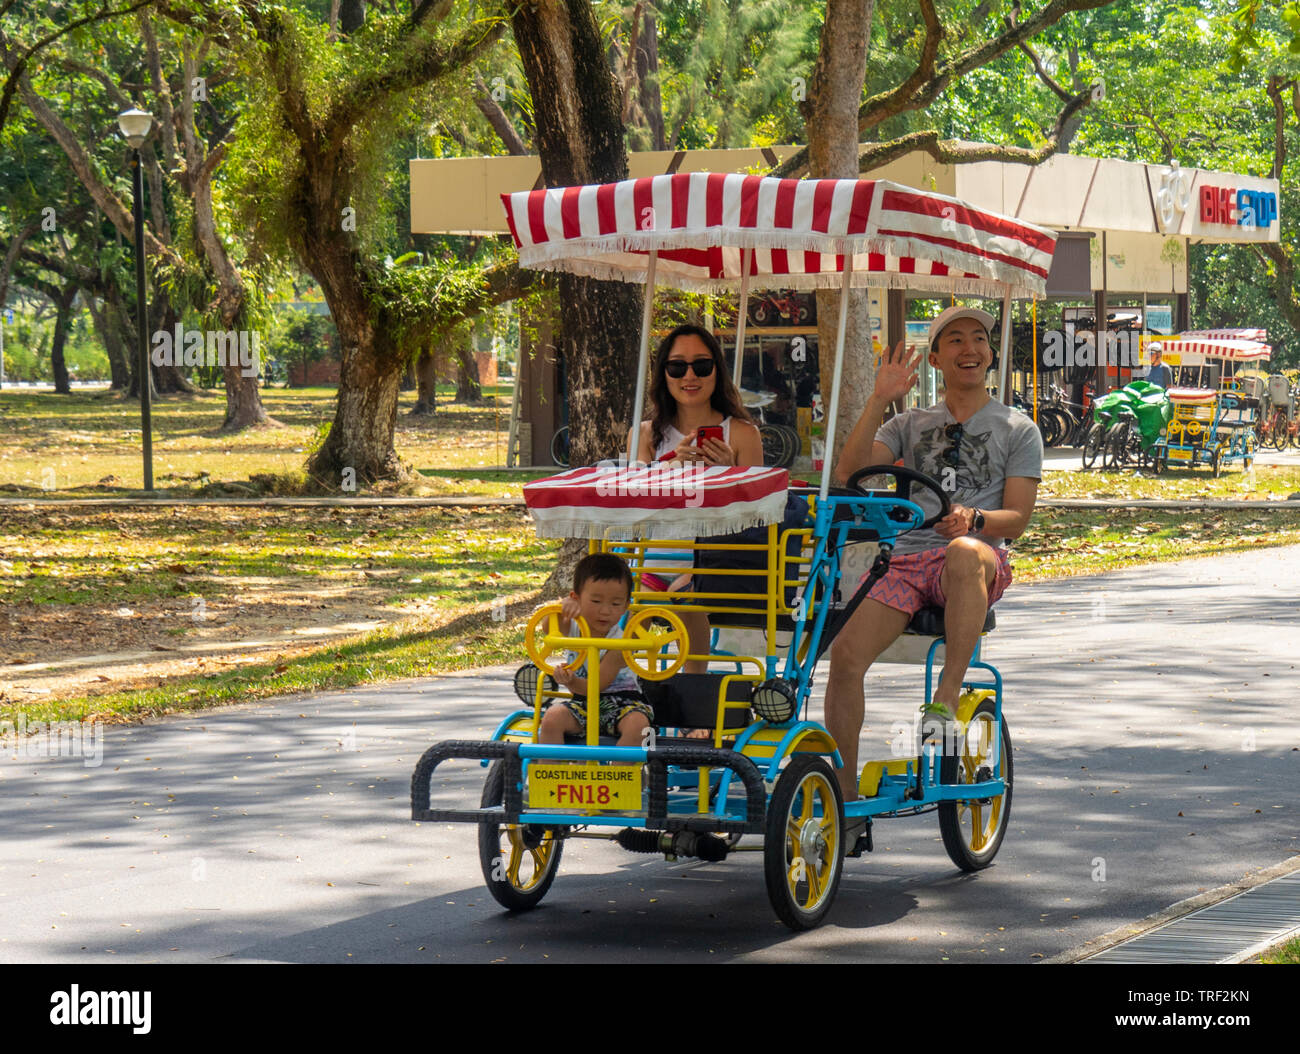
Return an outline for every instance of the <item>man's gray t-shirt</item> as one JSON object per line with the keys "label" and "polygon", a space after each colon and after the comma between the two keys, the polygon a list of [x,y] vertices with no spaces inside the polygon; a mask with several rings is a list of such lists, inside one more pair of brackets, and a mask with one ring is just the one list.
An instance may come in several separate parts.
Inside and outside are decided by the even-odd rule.
{"label": "man's gray t-shirt", "polygon": [[[889,447],[895,459],[902,457],[904,466],[925,473],[938,481],[953,503],[983,510],[1002,509],[1005,479],[1015,477],[1041,479],[1043,448],[1039,430],[1030,418],[992,399],[962,425],[957,464],[951,465],[942,453],[954,445],[944,430],[956,422],[944,403],[898,415],[885,422],[877,432],[875,439]],[[948,541],[931,529],[911,531],[898,536],[894,553],[910,553],[948,545]],[[913,483],[911,497],[925,511],[927,520],[939,511],[938,499],[926,487]],[[980,538],[991,546],[1000,547],[1007,540],[980,534]]]}

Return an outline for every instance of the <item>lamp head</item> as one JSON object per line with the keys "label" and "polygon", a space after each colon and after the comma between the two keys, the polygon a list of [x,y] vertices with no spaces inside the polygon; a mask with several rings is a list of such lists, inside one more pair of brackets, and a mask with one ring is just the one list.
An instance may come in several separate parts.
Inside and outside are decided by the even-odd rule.
{"label": "lamp head", "polygon": [[119,128],[123,136],[134,149],[139,149],[147,137],[152,127],[153,117],[149,112],[133,108],[118,115]]}

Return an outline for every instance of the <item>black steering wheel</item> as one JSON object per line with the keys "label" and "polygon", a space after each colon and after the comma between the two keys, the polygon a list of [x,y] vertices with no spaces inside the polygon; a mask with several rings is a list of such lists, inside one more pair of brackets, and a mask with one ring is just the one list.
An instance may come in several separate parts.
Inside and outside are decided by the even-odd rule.
{"label": "black steering wheel", "polygon": [[[918,471],[895,465],[875,465],[865,467],[853,473],[847,481],[847,488],[869,496],[875,493],[862,487],[861,483],[865,478],[876,475],[887,475],[895,477],[896,483],[893,495],[904,500],[910,500],[911,482],[916,481],[937,496],[940,503],[940,512],[920,525],[920,529],[928,529],[951,512],[951,503],[946,493],[934,478]],[[891,513],[891,519],[899,518]]]}

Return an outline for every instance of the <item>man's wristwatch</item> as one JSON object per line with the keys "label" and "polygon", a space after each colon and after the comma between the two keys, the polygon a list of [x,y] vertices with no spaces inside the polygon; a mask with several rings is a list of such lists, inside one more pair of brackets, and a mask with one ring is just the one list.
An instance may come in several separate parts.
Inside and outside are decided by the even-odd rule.
{"label": "man's wristwatch", "polygon": [[985,526],[985,515],[982,510],[974,509],[971,526],[968,533],[973,534],[982,533]]}

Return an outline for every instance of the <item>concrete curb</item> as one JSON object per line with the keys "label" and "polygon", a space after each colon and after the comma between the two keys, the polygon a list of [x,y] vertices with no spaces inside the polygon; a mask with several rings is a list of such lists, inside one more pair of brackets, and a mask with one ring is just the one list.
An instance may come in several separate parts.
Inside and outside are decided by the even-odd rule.
{"label": "concrete curb", "polygon": [[[1300,854],[1291,859],[1244,877],[1236,882],[1224,885],[1178,902],[1135,923],[1128,924],[1042,961],[1039,965],[1074,963],[1196,911],[1222,901],[1261,884],[1300,870]],[[1264,949],[1256,949],[1255,955]]]}

